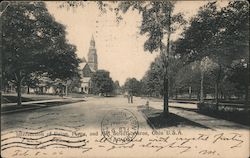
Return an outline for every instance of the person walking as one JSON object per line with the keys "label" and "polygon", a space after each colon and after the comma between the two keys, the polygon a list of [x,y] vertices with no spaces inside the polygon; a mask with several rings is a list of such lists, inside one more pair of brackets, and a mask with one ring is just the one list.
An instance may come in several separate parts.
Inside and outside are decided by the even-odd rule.
{"label": "person walking", "polygon": [[130,98],[130,103],[133,103],[133,94],[131,93],[129,94]]}
{"label": "person walking", "polygon": [[128,92],[126,90],[125,94],[125,98],[126,96],[128,100],[128,103],[130,103],[130,96]]}

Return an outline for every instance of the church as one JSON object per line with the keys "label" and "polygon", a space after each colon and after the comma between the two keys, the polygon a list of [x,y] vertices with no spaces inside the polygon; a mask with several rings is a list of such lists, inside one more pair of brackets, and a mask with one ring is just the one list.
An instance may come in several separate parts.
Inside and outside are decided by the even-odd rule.
{"label": "church", "polygon": [[83,93],[88,94],[92,93],[91,84],[91,78],[92,74],[98,70],[98,66],[97,53],[95,46],[95,41],[93,36],[93,34],[90,43],[90,45],[87,58],[88,59],[87,61],[84,57],[80,60],[82,60],[82,63],[80,65],[80,69],[81,83],[81,87],[79,88],[79,92]]}

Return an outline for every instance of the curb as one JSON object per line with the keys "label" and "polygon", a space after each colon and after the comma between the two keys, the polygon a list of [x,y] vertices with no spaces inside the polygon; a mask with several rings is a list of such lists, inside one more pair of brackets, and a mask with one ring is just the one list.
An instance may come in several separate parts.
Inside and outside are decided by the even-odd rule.
{"label": "curb", "polygon": [[[1,112],[1,115],[9,114],[13,113],[26,111],[39,109],[44,108],[46,108],[58,106],[67,105],[68,103],[67,104],[55,105],[48,105],[38,104],[38,106],[36,107],[28,108],[18,109],[12,110]],[[73,102],[71,103],[76,103],[84,100],[82,100]],[[44,106],[41,106],[42,105]]]}
{"label": "curb", "polygon": [[[152,129],[155,130],[156,128],[155,127],[150,121],[145,113],[143,113],[140,109],[140,113],[142,113],[142,115]],[[138,111],[139,111],[139,110],[138,109]]]}
{"label": "curb", "polygon": [[37,106],[39,107],[35,107],[29,108],[19,109],[7,111],[1,112],[1,115],[14,113],[19,112],[27,111],[32,110],[40,109],[45,107],[49,107],[47,106]]}

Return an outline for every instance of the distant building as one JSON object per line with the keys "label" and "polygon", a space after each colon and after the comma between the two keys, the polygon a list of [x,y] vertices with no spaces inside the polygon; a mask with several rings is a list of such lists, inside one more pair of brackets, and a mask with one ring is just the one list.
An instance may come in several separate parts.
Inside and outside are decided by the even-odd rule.
{"label": "distant building", "polygon": [[80,73],[81,77],[81,86],[79,90],[80,92],[85,93],[87,94],[92,93],[91,84],[91,78],[92,74],[98,70],[98,66],[97,53],[95,46],[95,41],[93,35],[90,42],[90,45],[88,55],[88,60],[86,60],[83,56],[82,61],[82,63],[80,65],[80,69],[81,69]]}

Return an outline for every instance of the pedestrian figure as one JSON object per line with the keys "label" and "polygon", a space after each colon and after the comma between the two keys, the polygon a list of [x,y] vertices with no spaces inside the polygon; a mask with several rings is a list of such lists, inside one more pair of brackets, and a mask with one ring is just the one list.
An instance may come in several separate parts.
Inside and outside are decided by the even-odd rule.
{"label": "pedestrian figure", "polygon": [[133,96],[131,92],[129,96],[130,96],[130,103],[133,103]]}
{"label": "pedestrian figure", "polygon": [[125,93],[125,97],[127,97],[128,101],[129,104],[130,102],[130,97],[127,91]]}

